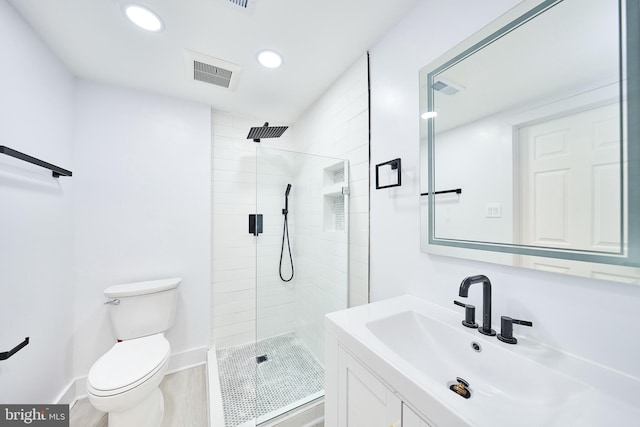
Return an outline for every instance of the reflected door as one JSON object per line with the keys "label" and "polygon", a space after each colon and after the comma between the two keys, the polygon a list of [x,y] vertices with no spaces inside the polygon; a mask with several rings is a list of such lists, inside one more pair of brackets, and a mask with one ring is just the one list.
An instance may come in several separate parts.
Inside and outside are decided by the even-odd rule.
{"label": "reflected door", "polygon": [[[612,104],[520,128],[519,132],[519,193],[520,243],[524,245],[614,253],[621,252],[621,192],[619,105]],[[593,277],[590,264],[559,259],[537,258],[521,262],[523,266],[557,272],[566,272]],[[587,269],[590,271],[575,271],[580,269]]]}

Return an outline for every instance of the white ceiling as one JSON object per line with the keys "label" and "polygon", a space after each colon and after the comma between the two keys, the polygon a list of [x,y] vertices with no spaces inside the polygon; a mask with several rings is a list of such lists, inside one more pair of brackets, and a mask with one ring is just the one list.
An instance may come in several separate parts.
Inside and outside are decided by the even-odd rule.
{"label": "white ceiling", "polygon": [[[66,66],[78,77],[202,102],[219,109],[274,122],[291,123],[349,67],[369,49],[421,0],[255,0],[255,9],[251,15],[225,0],[142,0],[138,1],[159,14],[166,25],[162,33],[150,33],[135,27],[124,16],[121,9],[122,0],[9,0]],[[184,55],[185,48],[240,65],[242,69],[236,89],[231,90],[194,81],[187,77]],[[265,69],[256,62],[256,53],[263,49],[274,49],[284,56],[284,65],[278,69]]]}

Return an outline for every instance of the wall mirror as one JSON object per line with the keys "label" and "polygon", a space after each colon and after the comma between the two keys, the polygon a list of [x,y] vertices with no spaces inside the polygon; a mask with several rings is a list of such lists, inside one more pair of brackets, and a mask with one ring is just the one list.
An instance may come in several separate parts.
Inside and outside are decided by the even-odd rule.
{"label": "wall mirror", "polygon": [[640,283],[640,58],[640,0],[526,0],[420,71],[421,241],[425,252],[608,280]]}

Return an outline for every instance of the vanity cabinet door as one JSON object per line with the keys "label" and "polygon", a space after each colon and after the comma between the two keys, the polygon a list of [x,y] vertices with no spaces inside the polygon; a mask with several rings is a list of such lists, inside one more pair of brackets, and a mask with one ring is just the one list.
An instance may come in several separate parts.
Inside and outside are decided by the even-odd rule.
{"label": "vanity cabinet door", "polygon": [[402,427],[401,421],[402,415],[402,402],[363,366],[341,348],[339,348],[338,363],[339,368],[338,383],[339,400],[338,405],[338,413],[339,427]]}
{"label": "vanity cabinet door", "polygon": [[412,410],[404,404],[402,406],[402,427],[433,427],[422,419]]}

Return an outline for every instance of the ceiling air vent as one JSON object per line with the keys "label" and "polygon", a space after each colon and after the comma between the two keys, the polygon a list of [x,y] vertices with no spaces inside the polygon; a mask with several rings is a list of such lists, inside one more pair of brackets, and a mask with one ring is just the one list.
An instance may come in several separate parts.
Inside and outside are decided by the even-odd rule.
{"label": "ceiling air vent", "polygon": [[236,9],[242,10],[249,13],[252,13],[255,7],[255,0],[220,0],[222,1],[228,5],[233,7]]}
{"label": "ceiling air vent", "polygon": [[230,89],[234,89],[237,83],[238,76],[241,70],[240,66],[226,61],[189,50],[185,50],[187,74],[189,79]]}
{"label": "ceiling air vent", "polygon": [[193,78],[196,80],[228,88],[233,74],[231,70],[220,68],[213,65],[197,61],[194,61],[193,66],[194,70],[194,74]]}
{"label": "ceiling air vent", "polygon": [[433,89],[442,93],[450,96],[455,94],[460,91],[465,89],[465,87],[461,85],[445,79],[438,76],[432,86]]}

